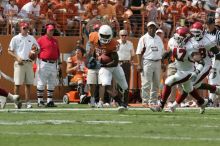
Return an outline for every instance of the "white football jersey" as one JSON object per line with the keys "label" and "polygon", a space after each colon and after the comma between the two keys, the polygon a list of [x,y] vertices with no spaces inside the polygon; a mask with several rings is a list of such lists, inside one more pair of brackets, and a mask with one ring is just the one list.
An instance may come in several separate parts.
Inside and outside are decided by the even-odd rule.
{"label": "white football jersey", "polygon": [[192,53],[196,51],[197,53],[198,44],[194,39],[190,39],[185,45],[181,47],[176,43],[175,39],[171,38],[168,43],[168,45],[172,51],[172,54],[175,59],[176,67],[178,71],[193,71],[194,69],[194,63],[191,58]]}
{"label": "white football jersey", "polygon": [[201,54],[205,63],[205,66],[211,66],[212,64],[211,58],[214,57],[214,54],[209,50],[217,45],[216,44],[215,36],[213,36],[209,34],[205,33],[202,39],[198,41],[199,46],[198,47],[199,51]]}

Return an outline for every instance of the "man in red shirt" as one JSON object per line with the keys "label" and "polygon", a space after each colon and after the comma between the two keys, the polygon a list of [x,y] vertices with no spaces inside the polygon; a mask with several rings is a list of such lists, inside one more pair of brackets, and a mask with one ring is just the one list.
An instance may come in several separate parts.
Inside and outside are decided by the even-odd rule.
{"label": "man in red shirt", "polygon": [[47,102],[46,107],[56,107],[56,106],[53,101],[53,95],[55,87],[57,84],[57,80],[58,66],[56,66],[61,64],[61,61],[59,60],[60,52],[58,42],[53,36],[55,28],[54,25],[50,24],[49,23],[46,27],[46,35],[42,36],[37,40],[40,47],[40,51],[38,57],[39,60],[38,65],[38,69],[37,84],[37,88],[38,106],[40,107],[44,105],[43,97],[44,93],[45,86],[47,86]]}

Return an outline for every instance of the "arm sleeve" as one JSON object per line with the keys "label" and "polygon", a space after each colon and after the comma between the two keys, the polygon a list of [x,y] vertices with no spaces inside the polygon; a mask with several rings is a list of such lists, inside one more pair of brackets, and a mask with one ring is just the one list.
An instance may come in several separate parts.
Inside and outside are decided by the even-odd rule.
{"label": "arm sleeve", "polygon": [[138,54],[142,54],[142,53],[144,46],[144,42],[143,37],[141,37],[138,42],[136,53],[138,56]]}

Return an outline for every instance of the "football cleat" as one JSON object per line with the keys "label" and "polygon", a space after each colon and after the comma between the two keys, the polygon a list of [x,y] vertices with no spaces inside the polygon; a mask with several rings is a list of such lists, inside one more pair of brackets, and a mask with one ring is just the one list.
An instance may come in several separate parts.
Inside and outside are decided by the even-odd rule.
{"label": "football cleat", "polygon": [[118,108],[118,112],[121,113],[128,110],[128,108],[124,106],[119,106]]}
{"label": "football cleat", "polygon": [[208,99],[204,99],[204,103],[200,106],[200,114],[204,114],[205,112],[205,107],[206,107],[208,103]]}
{"label": "football cleat", "polygon": [[175,107],[171,106],[167,109],[163,111],[167,112],[174,113],[176,109]]}
{"label": "football cleat", "polygon": [[163,110],[161,106],[157,105],[157,106],[150,107],[150,110],[154,112],[162,112],[162,110]]}

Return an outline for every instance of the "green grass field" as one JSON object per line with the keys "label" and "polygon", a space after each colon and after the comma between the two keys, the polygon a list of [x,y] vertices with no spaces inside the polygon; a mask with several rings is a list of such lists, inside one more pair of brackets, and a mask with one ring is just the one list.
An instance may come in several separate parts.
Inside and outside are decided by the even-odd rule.
{"label": "green grass field", "polygon": [[101,110],[97,109],[92,110],[85,105],[75,105],[59,105],[58,108],[43,109],[33,109],[29,110],[23,109],[18,111],[10,109],[10,107],[5,107],[8,109],[0,110],[0,146],[82,146],[147,146],[145,145],[154,146],[205,146],[220,146],[220,109],[208,109],[204,115],[199,115],[199,109],[195,109],[179,110],[175,113],[152,113],[149,109],[139,108],[130,108],[130,110],[123,113],[118,113],[116,109],[105,109]]}

